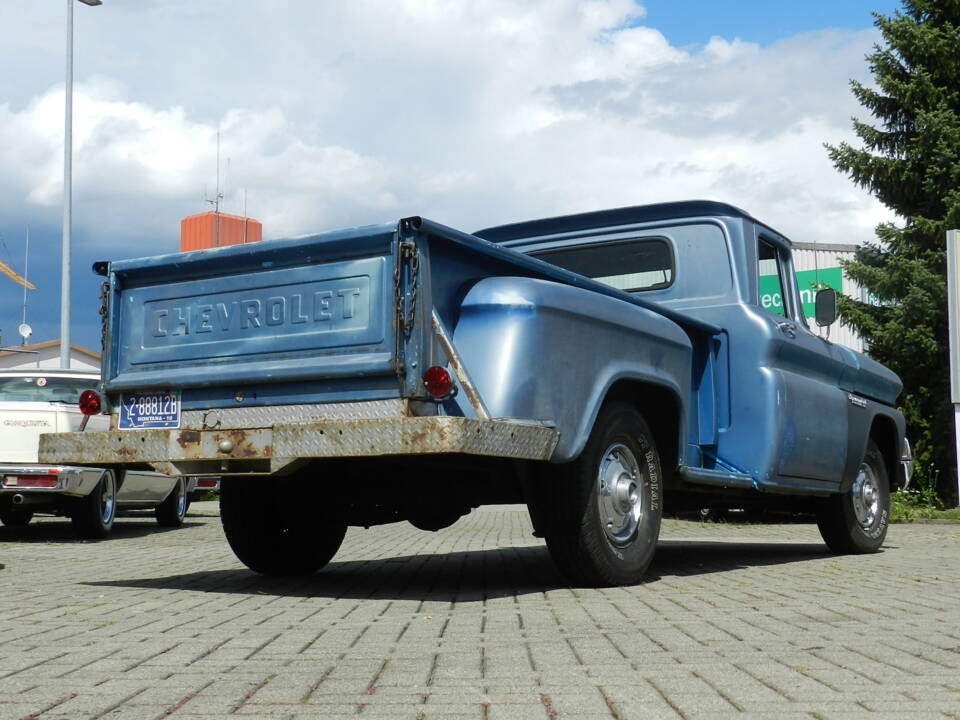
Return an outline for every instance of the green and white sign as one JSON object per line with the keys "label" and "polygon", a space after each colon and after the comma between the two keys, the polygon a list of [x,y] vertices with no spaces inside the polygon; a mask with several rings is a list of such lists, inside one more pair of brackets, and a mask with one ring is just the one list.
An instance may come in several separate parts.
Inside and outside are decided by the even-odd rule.
{"label": "green and white sign", "polygon": [[[817,290],[825,286],[835,289],[839,294],[842,290],[842,270],[838,267],[815,270],[801,271],[796,273],[797,281],[805,316],[812,318],[814,314],[814,297]],[[779,281],[777,275],[760,275],[759,280],[759,297],[761,306],[766,309],[777,314],[784,315],[783,300],[780,292]]]}

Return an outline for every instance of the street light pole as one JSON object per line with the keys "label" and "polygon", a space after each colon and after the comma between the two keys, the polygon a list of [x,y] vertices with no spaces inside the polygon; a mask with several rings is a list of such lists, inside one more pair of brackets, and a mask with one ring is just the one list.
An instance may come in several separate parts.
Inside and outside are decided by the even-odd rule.
{"label": "street light pole", "polygon": [[[70,294],[72,207],[72,111],[73,89],[73,8],[74,0],[66,0],[67,9],[66,56],[64,160],[64,193],[63,206],[62,251],[60,357],[60,367],[68,370],[70,366]],[[89,6],[102,5],[102,0],[79,0]]]}

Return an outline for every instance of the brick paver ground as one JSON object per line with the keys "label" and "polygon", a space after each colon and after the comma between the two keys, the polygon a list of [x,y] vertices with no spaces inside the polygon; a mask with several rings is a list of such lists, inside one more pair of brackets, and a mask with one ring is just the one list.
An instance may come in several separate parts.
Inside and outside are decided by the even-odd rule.
{"label": "brick paver ground", "polygon": [[42,519],[23,529],[0,529],[0,719],[323,718],[507,718],[723,719],[960,718],[960,525],[893,526],[882,554],[844,557],[829,555],[812,525],[744,526],[667,521],[649,581],[637,587],[597,590],[569,589],[558,576],[541,541],[532,537],[525,511],[517,505],[482,509],[440,533],[424,533],[405,524],[351,531],[334,562],[313,578],[281,581],[258,577],[237,563],[222,537],[215,504],[197,504],[183,529],[162,532],[150,519],[121,519],[107,542],[76,542],[64,520]]}

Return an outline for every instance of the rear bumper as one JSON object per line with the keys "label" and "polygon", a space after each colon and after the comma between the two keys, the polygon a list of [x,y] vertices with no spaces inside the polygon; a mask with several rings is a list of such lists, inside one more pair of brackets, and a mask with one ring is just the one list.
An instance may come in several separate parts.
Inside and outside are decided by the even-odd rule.
{"label": "rear bumper", "polygon": [[271,474],[280,472],[300,459],[317,458],[447,454],[457,453],[520,459],[549,460],[560,435],[555,429],[541,424],[508,420],[481,420],[459,417],[431,416],[283,423],[268,427],[219,429],[125,430],[40,435],[40,455],[41,461],[86,464],[102,466],[144,464],[169,475],[204,475]]}
{"label": "rear bumper", "polygon": [[[87,496],[96,485],[103,471],[101,468],[97,468],[56,465],[0,465],[0,495],[15,495],[19,494],[35,496],[64,495],[79,497]],[[38,487],[25,483],[13,484],[7,477],[22,476],[51,476],[56,475],[58,484],[54,487]]]}

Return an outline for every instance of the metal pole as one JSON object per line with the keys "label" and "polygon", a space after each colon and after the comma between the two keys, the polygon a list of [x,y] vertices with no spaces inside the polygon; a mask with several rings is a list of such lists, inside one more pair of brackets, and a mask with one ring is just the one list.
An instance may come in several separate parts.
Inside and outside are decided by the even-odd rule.
{"label": "metal pole", "polygon": [[[960,279],[960,230],[951,230],[946,233],[947,257],[948,311],[949,331],[951,395],[951,400],[954,406],[955,436],[958,463],[960,467],[960,289],[957,284]],[[960,468],[958,466],[957,481],[958,505],[960,505]]]}
{"label": "metal pole", "polygon": [[70,272],[72,213],[72,105],[73,83],[73,0],[66,0],[67,10],[65,106],[64,155],[64,184],[61,268],[60,349],[60,367],[68,370],[70,366]]}

